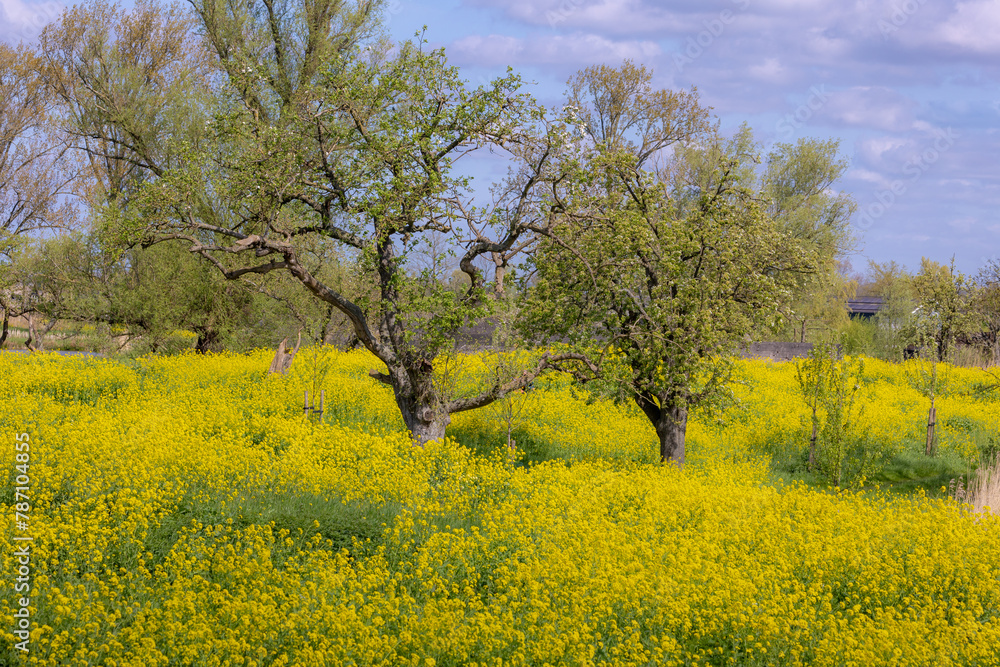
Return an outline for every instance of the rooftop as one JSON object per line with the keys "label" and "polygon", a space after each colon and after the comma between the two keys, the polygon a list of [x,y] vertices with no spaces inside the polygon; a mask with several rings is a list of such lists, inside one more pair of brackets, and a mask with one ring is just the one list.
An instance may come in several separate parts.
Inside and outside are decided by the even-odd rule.
{"label": "rooftop", "polygon": [[863,296],[847,300],[848,311],[850,315],[864,315],[871,316],[878,312],[884,303],[883,297],[874,296]]}

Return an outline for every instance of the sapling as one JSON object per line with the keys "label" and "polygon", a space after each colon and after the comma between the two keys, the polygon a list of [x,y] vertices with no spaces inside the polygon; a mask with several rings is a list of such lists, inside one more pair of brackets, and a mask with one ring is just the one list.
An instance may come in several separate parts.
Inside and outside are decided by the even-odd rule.
{"label": "sapling", "polygon": [[[493,333],[493,361],[491,365],[494,370],[496,384],[501,385],[506,384],[527,370],[525,355],[517,350],[515,333],[513,327],[517,314],[517,307],[510,300],[499,300],[496,312],[496,327]],[[506,429],[506,442],[509,462],[513,463],[516,455],[516,443],[513,437],[513,431],[518,424],[526,402],[526,390],[522,389],[507,394],[489,406],[491,412],[499,419]]]}
{"label": "sapling", "polygon": [[798,383],[804,400],[807,406],[811,411],[811,420],[812,430],[809,445],[809,456],[808,467],[809,471],[813,471],[816,464],[816,446],[820,425],[819,409],[823,403],[833,363],[832,346],[825,343],[814,345],[808,357],[804,360],[796,363],[796,371]]}
{"label": "sapling", "polygon": [[940,323],[936,313],[925,313],[921,307],[914,312],[917,316],[916,327],[916,338],[920,347],[920,358],[913,361],[911,368],[907,370],[907,377],[911,386],[929,400],[925,447],[925,455],[933,457],[936,453],[936,399],[947,392],[947,375],[939,370],[940,362],[934,343]]}
{"label": "sapling", "polygon": [[[822,431],[823,443],[821,451],[820,467],[825,473],[830,481],[840,488],[844,482],[844,471],[850,447],[859,444],[854,442],[857,438],[855,422],[861,413],[860,409],[856,410],[856,396],[861,387],[861,379],[864,369],[863,359],[846,359],[831,362],[826,389],[822,394],[822,402],[827,418]],[[863,480],[865,470],[861,470],[857,475]],[[860,458],[867,459],[866,453],[860,452]],[[862,467],[868,461],[862,460]]]}

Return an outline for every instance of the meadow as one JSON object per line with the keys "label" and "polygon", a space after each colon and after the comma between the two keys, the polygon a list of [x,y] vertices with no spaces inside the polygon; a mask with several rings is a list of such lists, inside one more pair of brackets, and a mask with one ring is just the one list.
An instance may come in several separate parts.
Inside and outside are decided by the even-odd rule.
{"label": "meadow", "polygon": [[[867,359],[854,430],[886,458],[878,472],[849,489],[831,488],[804,467],[809,426],[792,364],[740,361],[732,402],[714,413],[697,415],[688,429],[688,462],[684,469],[656,464],[656,435],[638,410],[590,395],[563,377],[545,377],[530,391],[491,408],[456,415],[445,441],[414,448],[403,429],[390,393],[366,375],[376,362],[365,352],[302,350],[288,376],[266,375],[271,354],[148,357],[130,361],[0,354],[0,462],[8,477],[0,492],[4,511],[0,664],[52,665],[1000,665],[1000,517],[949,497],[948,480],[972,472],[995,454],[1000,426],[1000,391],[989,391],[989,376],[976,369],[949,368],[938,406],[938,455],[923,456],[927,401],[907,380],[907,367]],[[15,650],[15,541],[18,535],[31,535],[30,651]],[[29,530],[15,528],[16,435],[30,436]],[[303,412],[303,391],[326,392],[323,418]],[[481,360],[468,356],[455,383],[474,382]]]}

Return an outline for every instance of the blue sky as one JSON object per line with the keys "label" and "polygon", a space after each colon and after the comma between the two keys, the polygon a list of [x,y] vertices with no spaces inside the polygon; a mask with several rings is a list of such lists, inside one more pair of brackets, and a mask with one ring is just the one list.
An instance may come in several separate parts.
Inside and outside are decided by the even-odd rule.
{"label": "blue sky", "polygon": [[749,0],[458,0],[438,3],[397,0],[389,6],[389,28],[394,38],[407,38],[426,24],[429,41],[446,47],[451,61],[463,67],[471,81],[502,73],[508,64],[536,83],[535,95],[551,105],[560,102],[567,79],[578,69],[596,63],[617,64],[628,57],[653,69],[658,87],[683,88],[694,86],[730,130],[746,120],[764,144],[810,136],[837,138],[851,166],[840,186],[860,204],[853,224],[861,243],[861,255],[851,259],[856,269],[864,269],[867,258],[898,261],[915,270],[922,255],[945,263],[954,255],[960,270],[974,272],[1000,250],[1000,0],[941,1]]}
{"label": "blue sky", "polygon": [[[1000,251],[1000,0],[679,0],[671,3],[646,0],[387,0],[388,31],[396,39],[406,39],[427,25],[426,39],[443,47],[472,83],[504,73],[509,65],[531,82],[534,95],[551,106],[560,103],[567,79],[579,69],[598,62],[615,65],[628,58],[652,68],[657,87],[686,88],[694,85],[730,131],[746,120],[764,144],[806,137],[837,138],[851,166],[840,186],[860,204],[853,222],[862,250],[852,261],[856,270],[863,270],[869,258],[882,261],[893,259],[915,270],[922,255],[945,263],[954,255],[959,269],[973,273]],[[28,37],[59,11],[59,3],[0,0],[0,39]]]}

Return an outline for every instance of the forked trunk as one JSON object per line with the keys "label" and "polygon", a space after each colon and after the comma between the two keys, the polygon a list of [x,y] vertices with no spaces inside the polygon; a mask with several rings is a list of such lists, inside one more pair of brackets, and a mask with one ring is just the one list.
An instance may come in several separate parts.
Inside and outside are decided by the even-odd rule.
{"label": "forked trunk", "polygon": [[45,338],[54,328],[58,320],[50,319],[39,331],[37,319],[38,315],[35,313],[29,313],[26,316],[28,326],[29,336],[25,344],[26,348],[32,352],[44,350],[44,344]]}

